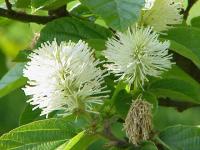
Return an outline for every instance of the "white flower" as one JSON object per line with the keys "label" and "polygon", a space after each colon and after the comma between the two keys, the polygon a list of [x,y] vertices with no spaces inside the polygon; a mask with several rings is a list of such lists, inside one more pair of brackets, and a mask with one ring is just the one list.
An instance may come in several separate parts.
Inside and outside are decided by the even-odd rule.
{"label": "white flower", "polygon": [[148,10],[152,8],[154,4],[155,0],[145,0],[145,3],[144,10]]}
{"label": "white flower", "polygon": [[[155,1],[152,8],[149,10],[144,11],[144,13],[142,17],[144,24],[154,27],[154,30],[158,31],[162,31],[166,30],[170,28],[174,25],[182,23],[183,17],[184,16],[180,14],[180,12],[183,7],[183,5],[182,0],[155,0]],[[148,3],[145,4],[148,5]]]}
{"label": "white flower", "polygon": [[118,76],[120,76],[119,80],[124,80],[130,85],[134,83],[135,86],[142,86],[146,80],[148,82],[147,76],[151,76],[158,77],[164,71],[171,68],[171,61],[172,55],[168,55],[168,49],[170,45],[169,41],[159,42],[157,33],[153,32],[151,27],[144,28],[134,27],[133,28],[129,28],[127,32],[123,33],[119,32],[115,36],[108,40],[107,45],[106,43],[107,48],[104,52],[104,54],[110,64],[107,64],[108,69],[110,70]]}
{"label": "white flower", "polygon": [[101,70],[101,69],[97,67],[101,62],[95,60],[93,56],[93,51],[90,51],[90,49],[86,43],[80,40],[78,43],[68,42],[62,42],[59,46],[56,41],[44,43],[41,47],[34,51],[29,57],[31,61],[27,64],[24,70],[24,76],[29,79],[28,84],[24,89],[26,95],[33,96],[28,102],[36,107],[34,109],[38,108],[42,109],[41,115],[47,115],[51,112],[57,110],[62,111],[61,115],[67,115],[71,114],[76,110],[82,110],[90,112],[94,112],[94,105],[103,103],[102,99],[103,100],[106,96],[105,86],[101,86],[104,84],[104,77],[107,75],[105,70]]}

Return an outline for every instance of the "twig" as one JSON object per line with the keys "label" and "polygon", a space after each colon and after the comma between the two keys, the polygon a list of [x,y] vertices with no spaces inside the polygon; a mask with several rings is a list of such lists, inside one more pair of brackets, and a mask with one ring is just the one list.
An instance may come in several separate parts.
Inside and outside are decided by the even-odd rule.
{"label": "twig", "polygon": [[197,1],[198,0],[189,0],[188,2],[188,6],[185,11],[184,14],[184,19],[188,19],[187,18],[189,14],[189,12],[192,7]]}
{"label": "twig", "polygon": [[8,10],[6,9],[0,8],[0,17],[4,17],[15,20],[25,22],[32,22],[40,24],[45,24],[55,19],[62,17],[63,16],[44,16],[32,15],[24,13],[13,11]]}
{"label": "twig", "polygon": [[10,0],[5,0],[6,6],[9,11],[12,11],[12,4],[8,1]]}

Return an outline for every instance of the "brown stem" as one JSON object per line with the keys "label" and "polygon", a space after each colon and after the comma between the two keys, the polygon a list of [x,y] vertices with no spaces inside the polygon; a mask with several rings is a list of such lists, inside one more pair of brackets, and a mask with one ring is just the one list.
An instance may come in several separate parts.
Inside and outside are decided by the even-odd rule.
{"label": "brown stem", "polygon": [[198,1],[196,0],[189,0],[188,2],[188,6],[185,11],[184,14],[184,19],[188,19],[187,18],[189,14],[189,12],[192,7],[195,3],[196,2]]}
{"label": "brown stem", "polygon": [[5,0],[6,6],[9,11],[12,11],[12,4],[8,1],[10,0]]}
{"label": "brown stem", "polygon": [[0,17],[4,17],[15,20],[25,22],[32,22],[40,24],[45,24],[53,20],[59,18],[64,16],[44,16],[32,15],[24,13],[13,11],[8,10],[6,9],[0,8]]}

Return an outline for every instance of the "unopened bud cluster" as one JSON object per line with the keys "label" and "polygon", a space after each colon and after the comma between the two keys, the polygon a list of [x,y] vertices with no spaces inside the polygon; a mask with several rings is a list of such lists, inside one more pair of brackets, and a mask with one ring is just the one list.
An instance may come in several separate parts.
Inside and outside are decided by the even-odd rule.
{"label": "unopened bud cluster", "polygon": [[127,116],[125,120],[124,126],[124,130],[125,130],[130,142],[136,145],[138,145],[141,141],[146,140],[147,140],[150,138],[150,134],[152,129],[152,117],[151,113],[152,105],[148,102],[139,98],[132,102],[132,103]]}

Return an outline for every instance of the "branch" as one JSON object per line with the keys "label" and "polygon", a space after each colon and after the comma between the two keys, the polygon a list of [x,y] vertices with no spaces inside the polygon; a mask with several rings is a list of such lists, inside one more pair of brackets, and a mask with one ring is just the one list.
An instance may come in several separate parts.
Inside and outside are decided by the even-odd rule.
{"label": "branch", "polygon": [[185,11],[184,14],[184,19],[188,19],[187,18],[189,14],[189,12],[192,7],[197,1],[198,0],[189,0],[188,2],[188,6]]}
{"label": "branch", "polygon": [[8,1],[10,0],[5,0],[6,6],[9,11],[12,11],[12,4]]}
{"label": "branch", "polygon": [[58,18],[62,17],[64,16],[44,16],[32,15],[24,13],[13,11],[8,10],[6,9],[0,8],[0,17],[4,17],[15,20],[23,22],[31,22],[41,24],[45,24],[49,22]]}
{"label": "branch", "polygon": [[176,108],[179,112],[183,112],[185,110],[189,108],[195,107],[199,107],[200,105],[200,104],[197,104],[189,102],[181,102],[175,101],[168,99],[159,99],[159,105],[168,107],[172,107]]}

